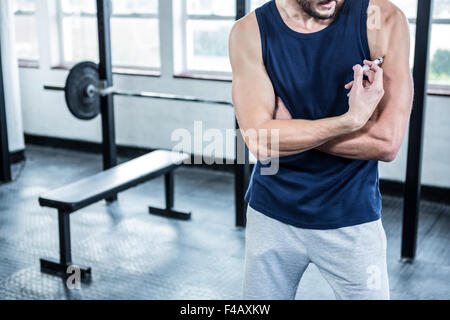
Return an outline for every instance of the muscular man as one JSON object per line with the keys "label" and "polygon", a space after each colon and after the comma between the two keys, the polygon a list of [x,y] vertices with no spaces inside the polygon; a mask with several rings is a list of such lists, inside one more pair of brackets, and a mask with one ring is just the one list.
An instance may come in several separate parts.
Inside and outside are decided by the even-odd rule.
{"label": "muscular man", "polygon": [[[395,158],[403,140],[412,106],[413,88],[409,64],[409,33],[407,19],[401,11],[387,0],[272,0],[237,22],[230,35],[230,58],[233,70],[233,96],[237,118],[250,150],[260,160],[279,156],[279,168],[276,174],[264,175],[261,169],[268,165],[262,161],[257,161],[246,198],[249,203],[247,218],[244,299],[294,299],[302,275],[309,263],[314,263],[331,286],[338,299],[389,299],[389,287],[386,263],[386,237],[381,221],[381,200],[378,176],[378,161],[390,162]],[[369,61],[384,56],[384,62],[381,67]],[[279,140],[275,144],[265,139],[275,133]],[[365,72],[360,65],[364,62],[371,69]],[[257,132],[255,137],[246,136],[247,131]]]}

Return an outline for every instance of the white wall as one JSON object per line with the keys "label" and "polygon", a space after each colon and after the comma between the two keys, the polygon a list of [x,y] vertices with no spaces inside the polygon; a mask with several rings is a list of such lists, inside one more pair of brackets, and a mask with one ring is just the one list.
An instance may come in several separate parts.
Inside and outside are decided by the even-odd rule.
{"label": "white wall", "polygon": [[4,94],[7,123],[8,139],[10,152],[20,151],[24,150],[24,142],[21,103],[20,99],[19,76],[17,66],[17,57],[15,51],[15,37],[13,9],[13,4],[12,0],[5,0],[0,2],[0,27],[1,49]]}
{"label": "white wall", "polygon": [[[205,128],[217,128],[223,131],[234,128],[234,114],[232,108],[221,106],[121,97],[116,97],[116,113],[117,143],[123,145],[153,148],[172,148],[175,143],[170,140],[173,129],[186,128],[192,132],[195,120],[202,120]],[[43,84],[63,85],[68,71],[51,70],[54,60],[55,44],[53,36],[40,31],[40,69],[20,69],[24,125],[25,132],[31,134],[97,142],[101,140],[100,118],[89,121],[80,121],[71,116],[65,105],[63,92],[43,91]],[[117,87],[129,90],[140,90],[199,96],[203,98],[223,100],[231,100],[231,82],[179,79],[173,79],[173,47],[171,9],[171,1],[160,0],[161,27],[162,74],[160,78],[150,77],[115,75],[114,80]],[[425,137],[423,177],[423,184],[450,187],[450,106],[450,98],[429,97]],[[398,157],[393,163],[379,165],[381,178],[404,181],[406,166],[406,140]],[[40,19],[46,19],[44,25],[50,21],[46,16],[47,9],[39,14]],[[231,159],[234,154],[230,153],[226,156]],[[47,0],[37,0],[46,3]]]}
{"label": "white wall", "polygon": [[[422,173],[422,183],[428,185],[444,187],[450,187],[450,98],[438,97],[428,97],[427,102],[427,108],[425,118],[424,151]],[[408,138],[406,137],[398,156],[394,162],[390,163],[380,163],[380,176],[383,178],[401,181],[405,180],[407,153],[407,146]]]}

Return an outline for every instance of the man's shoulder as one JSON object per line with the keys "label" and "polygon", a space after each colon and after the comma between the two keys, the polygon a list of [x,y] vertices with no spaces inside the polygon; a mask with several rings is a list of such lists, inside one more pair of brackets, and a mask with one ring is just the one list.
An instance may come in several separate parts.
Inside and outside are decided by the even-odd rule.
{"label": "man's shoulder", "polygon": [[244,51],[251,52],[258,52],[260,44],[260,40],[259,29],[255,13],[251,12],[244,17],[235,22],[232,29],[230,33],[230,49],[235,49],[240,48],[237,50],[247,49]]}
{"label": "man's shoulder", "polygon": [[380,23],[380,29],[384,30],[392,28],[399,24],[403,23],[408,20],[402,10],[389,0],[370,0],[369,11],[372,15],[369,14],[369,19],[374,18],[373,15],[377,15]]}
{"label": "man's shoulder", "polygon": [[230,35],[230,37],[241,39],[250,38],[248,39],[254,38],[257,34],[259,30],[255,12],[253,11],[242,18],[236,21],[233,26]]}
{"label": "man's shoulder", "polygon": [[409,41],[409,27],[407,18],[401,9],[388,0],[370,0],[370,3],[368,13],[367,30],[369,45],[371,51],[371,55],[374,59],[381,56],[386,56],[392,49],[393,43],[405,41]]}

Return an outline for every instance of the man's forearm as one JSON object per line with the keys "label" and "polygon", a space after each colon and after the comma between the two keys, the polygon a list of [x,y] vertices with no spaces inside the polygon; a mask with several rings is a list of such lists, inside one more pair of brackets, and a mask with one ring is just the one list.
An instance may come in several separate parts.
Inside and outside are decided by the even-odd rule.
{"label": "man's forearm", "polygon": [[362,129],[354,133],[336,138],[316,148],[323,152],[346,158],[360,160],[368,160],[391,161],[393,157],[391,147],[390,149],[391,142],[388,134],[383,134],[375,121],[369,121]]}
{"label": "man's forearm", "polygon": [[313,149],[331,140],[353,132],[357,129],[347,115],[317,120],[271,120],[267,121],[256,128],[248,130],[243,133],[251,151],[260,158],[269,157],[269,158],[293,155]]}

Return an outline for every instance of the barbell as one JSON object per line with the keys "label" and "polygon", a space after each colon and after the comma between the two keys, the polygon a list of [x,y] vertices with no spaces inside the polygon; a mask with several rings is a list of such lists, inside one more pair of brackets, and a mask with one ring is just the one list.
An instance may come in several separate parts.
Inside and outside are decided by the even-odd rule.
{"label": "barbell", "polygon": [[77,118],[83,120],[89,120],[95,118],[100,112],[100,97],[111,95],[145,98],[189,102],[233,106],[232,102],[218,100],[202,99],[197,97],[171,94],[142,91],[130,91],[120,90],[106,85],[106,81],[100,79],[98,66],[95,62],[85,61],[77,64],[70,71],[64,87],[48,85],[44,85],[44,89],[56,91],[64,91],[67,105],[71,113]]}

